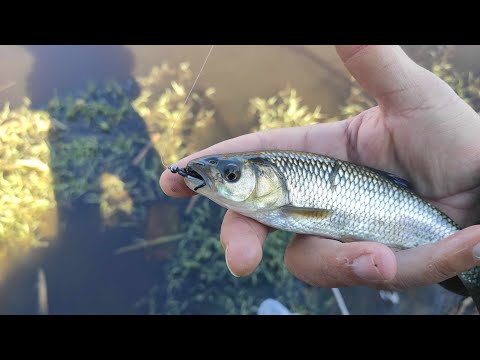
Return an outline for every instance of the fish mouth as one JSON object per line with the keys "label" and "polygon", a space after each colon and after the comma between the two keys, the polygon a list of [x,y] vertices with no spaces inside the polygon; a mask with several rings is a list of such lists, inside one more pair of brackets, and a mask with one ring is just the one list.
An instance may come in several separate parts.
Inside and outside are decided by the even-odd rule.
{"label": "fish mouth", "polygon": [[189,176],[196,179],[201,180],[203,181],[204,179],[202,175],[196,171],[191,168],[192,167],[187,167],[187,173],[188,173],[187,177]]}
{"label": "fish mouth", "polygon": [[187,165],[186,170],[187,175],[185,178],[185,182],[188,187],[193,190],[196,191],[206,186],[210,186],[210,182],[208,177],[203,170],[205,166],[204,164],[197,162],[192,162]]}

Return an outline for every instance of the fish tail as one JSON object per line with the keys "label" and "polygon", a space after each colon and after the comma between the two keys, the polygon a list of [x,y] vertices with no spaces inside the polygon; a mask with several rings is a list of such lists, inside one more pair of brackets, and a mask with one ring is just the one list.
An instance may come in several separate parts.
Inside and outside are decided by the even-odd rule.
{"label": "fish tail", "polygon": [[478,312],[480,313],[480,286],[477,286],[472,289],[469,290],[473,301],[476,307]]}
{"label": "fish tail", "polygon": [[480,313],[480,265],[473,268],[460,274],[459,277],[462,282],[467,290],[473,301],[479,313]]}

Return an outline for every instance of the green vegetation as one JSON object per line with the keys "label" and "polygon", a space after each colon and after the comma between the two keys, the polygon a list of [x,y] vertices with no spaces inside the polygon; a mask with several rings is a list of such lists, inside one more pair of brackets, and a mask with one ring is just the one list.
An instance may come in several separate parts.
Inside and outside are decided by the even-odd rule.
{"label": "green vegetation", "polygon": [[179,226],[187,234],[179,240],[175,255],[166,268],[166,289],[158,290],[158,304],[166,304],[155,308],[155,312],[173,314],[205,313],[216,314],[254,314],[261,301],[268,297],[276,298],[283,302],[292,310],[299,313],[337,313],[336,305],[331,299],[331,292],[327,289],[316,289],[307,287],[295,279],[288,271],[283,263],[283,253],[292,235],[285,232],[277,231],[270,234],[265,245],[262,263],[252,276],[237,279],[231,275],[225,265],[224,252],[218,237],[220,224],[225,210],[205,199],[201,199],[186,220]]}
{"label": "green vegetation", "polygon": [[248,114],[259,124],[251,130],[254,131],[262,131],[277,128],[303,126],[312,125],[321,122],[328,121],[328,117],[321,113],[321,109],[318,105],[311,113],[308,107],[302,104],[302,99],[297,94],[295,89],[286,88],[278,93],[278,94],[267,99],[257,98],[251,99],[249,105]]}
{"label": "green vegetation", "polygon": [[[410,56],[419,64],[429,70],[442,79],[450,86],[454,89],[457,94],[478,112],[480,109],[480,76],[471,72],[459,72],[451,62],[455,50],[455,46],[445,46],[417,46],[412,49]],[[341,108],[339,112],[343,118],[353,116],[369,108],[377,105],[374,99],[367,94],[352,77],[350,94]]]}
{"label": "green vegetation", "polygon": [[192,85],[192,73],[188,63],[181,63],[178,69],[174,69],[165,64],[160,67],[154,67],[148,76],[136,78],[141,88],[141,93],[133,103],[134,108],[144,120],[149,132],[152,136],[152,142],[158,154],[163,160],[165,164],[173,164],[184,157],[200,148],[203,136],[201,130],[211,128],[215,123],[215,111],[212,101],[215,91],[212,87],[202,91],[196,87],[185,104],[185,100]]}
{"label": "green vegetation", "polygon": [[0,113],[0,210],[0,279],[4,277],[8,258],[31,248],[46,245],[41,241],[50,233],[43,225],[48,215],[55,217],[56,202],[53,190],[53,179],[50,167],[49,150],[47,139],[52,123],[48,113],[41,111],[32,111],[29,107],[29,101],[25,100],[24,105],[18,109],[10,110],[8,103]]}

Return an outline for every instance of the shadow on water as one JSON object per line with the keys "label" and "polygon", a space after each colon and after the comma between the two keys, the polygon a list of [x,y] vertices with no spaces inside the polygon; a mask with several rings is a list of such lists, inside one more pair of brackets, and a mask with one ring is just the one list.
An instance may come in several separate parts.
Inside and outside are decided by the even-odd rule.
{"label": "shadow on water", "polygon": [[27,80],[27,94],[34,106],[46,104],[54,95],[65,95],[73,90],[84,88],[86,80],[94,80],[99,82],[114,79],[118,81],[123,81],[130,78],[135,64],[133,56],[124,46],[112,45],[62,45],[54,46],[34,45],[25,47],[34,58],[34,64]]}
{"label": "shadow on water", "polygon": [[97,206],[76,206],[64,220],[66,225],[60,242],[42,261],[43,267],[48,276],[48,290],[50,313],[55,314],[96,314],[127,314],[136,312],[132,305],[154,284],[161,280],[156,278],[158,263],[146,262],[144,256],[140,253],[126,258],[113,255],[115,249],[122,243],[129,243],[134,235],[135,230],[116,229],[109,231],[103,231]]}
{"label": "shadow on water", "polygon": [[[142,228],[117,228],[107,229],[103,226],[98,205],[87,205],[79,201],[75,201],[60,209],[60,222],[62,226],[57,240],[26,264],[17,269],[3,289],[0,298],[1,313],[36,313],[36,272],[39,266],[43,268],[47,276],[50,314],[135,313],[134,303],[155,284],[162,280],[157,278],[161,262],[146,261],[144,254],[140,252],[123,256],[115,256],[114,252],[118,247],[132,243],[132,238],[145,236]],[[65,96],[84,88],[88,80],[93,80],[97,83],[113,80],[120,82],[128,82],[128,96],[131,101],[138,96],[138,87],[132,75],[134,60],[132,54],[122,46],[27,46],[35,60],[27,81],[28,96],[32,101],[32,107],[43,107],[54,95]],[[143,120],[131,107],[131,118],[121,132],[127,135],[134,134],[139,138],[150,139]],[[60,139],[52,139],[58,135],[54,133],[50,136],[52,153],[61,153],[55,148],[90,135],[82,133],[82,126],[70,125],[74,134]],[[117,164],[104,163],[88,178],[96,188],[103,171],[115,173]],[[53,172],[55,198],[60,201],[63,175]],[[136,170],[131,165],[127,173],[119,176],[124,181],[130,181]],[[52,156],[51,163],[52,170],[65,159]],[[109,141],[110,134],[103,134],[97,138],[100,142]],[[142,149],[139,145],[133,152],[137,153]],[[73,159],[71,171],[75,171],[75,164]],[[158,216],[149,223],[158,221]],[[132,162],[127,158],[123,162]],[[159,224],[153,224],[158,230]],[[152,151],[148,156],[155,156]]]}

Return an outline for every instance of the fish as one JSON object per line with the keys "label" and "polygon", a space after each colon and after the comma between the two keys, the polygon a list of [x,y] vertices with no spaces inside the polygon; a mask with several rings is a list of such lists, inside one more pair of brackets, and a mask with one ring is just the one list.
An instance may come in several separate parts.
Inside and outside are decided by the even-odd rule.
{"label": "fish", "polygon": [[[378,242],[398,251],[440,241],[462,230],[452,219],[415,193],[408,181],[388,172],[319,154],[284,150],[228,153],[204,156],[191,160],[185,168],[170,167],[171,171],[184,177],[185,184],[191,189],[221,206],[251,218],[272,228],[300,234],[320,236],[344,242],[359,241],[369,241]],[[456,277],[439,284],[465,296],[471,295],[480,312],[480,266],[459,273]]]}

